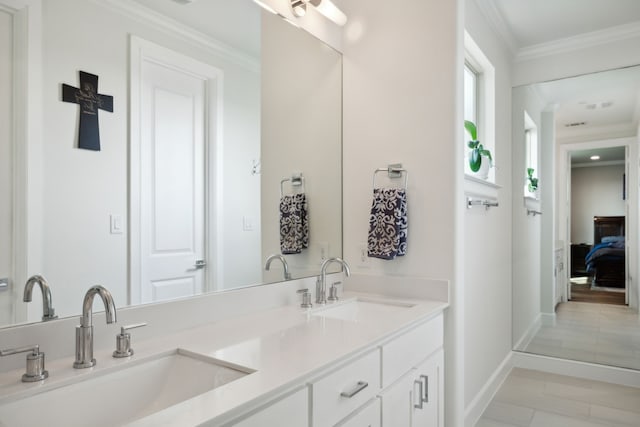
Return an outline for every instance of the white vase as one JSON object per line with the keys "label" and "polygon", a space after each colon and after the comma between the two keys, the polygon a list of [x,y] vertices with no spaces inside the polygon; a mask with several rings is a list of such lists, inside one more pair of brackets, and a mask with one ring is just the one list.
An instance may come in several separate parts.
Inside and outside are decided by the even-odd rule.
{"label": "white vase", "polygon": [[490,166],[490,162],[489,158],[483,155],[482,157],[481,155],[481,164],[479,170],[473,174],[477,177],[484,180],[488,179],[488,177]]}

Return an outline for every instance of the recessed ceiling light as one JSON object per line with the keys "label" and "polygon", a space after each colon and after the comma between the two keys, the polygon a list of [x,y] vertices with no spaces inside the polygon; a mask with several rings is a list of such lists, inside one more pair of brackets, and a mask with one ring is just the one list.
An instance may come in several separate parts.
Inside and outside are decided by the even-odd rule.
{"label": "recessed ceiling light", "polygon": [[600,158],[600,156],[598,155],[592,155],[590,158],[590,159],[596,161],[594,160],[599,160]]}

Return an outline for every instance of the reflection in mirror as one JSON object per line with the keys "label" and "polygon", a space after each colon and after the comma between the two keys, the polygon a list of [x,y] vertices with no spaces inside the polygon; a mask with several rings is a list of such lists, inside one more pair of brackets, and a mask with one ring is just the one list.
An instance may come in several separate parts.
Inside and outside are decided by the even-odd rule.
{"label": "reflection in mirror", "polygon": [[[284,253],[292,279],[318,274],[322,259],[342,255],[341,205],[341,55],[306,32],[292,26],[248,0],[202,0],[186,4],[170,0],[48,0],[42,2],[42,47],[40,63],[31,64],[42,75],[41,116],[24,114],[3,99],[0,108],[0,197],[8,201],[19,186],[27,182],[24,203],[0,207],[0,235],[18,237],[2,240],[0,248],[0,279],[7,277],[9,285],[0,289],[1,326],[41,319],[40,294],[28,305],[21,300],[27,275],[41,274],[49,283],[56,312],[61,317],[79,314],[85,290],[100,283],[112,292],[117,307],[159,301],[284,280],[283,265],[272,264],[268,272],[264,266],[269,255]],[[79,105],[61,102],[61,84],[79,87],[79,70],[98,75],[98,93],[113,96],[113,113],[98,111],[101,151],[78,149]],[[281,195],[281,180],[303,175],[307,232],[304,246],[287,254],[281,247],[281,199],[303,190],[284,185]],[[1,51],[0,88],[11,87],[20,70],[19,53],[12,57],[11,44],[26,44],[20,24],[22,11],[0,8]],[[17,144],[11,138],[15,114],[22,114],[29,126],[37,125],[43,140],[30,136],[25,154],[14,163],[27,165],[24,180],[10,159]],[[13,228],[25,218],[24,227]]]}
{"label": "reflection in mirror", "polygon": [[[552,175],[540,177],[540,191],[556,193],[549,204],[542,197],[541,212],[553,217],[555,238],[551,242],[542,239],[540,217],[518,215],[514,208],[514,265],[522,266],[515,274],[520,280],[514,280],[513,299],[513,333],[514,349],[535,354],[640,370],[640,319],[638,315],[638,284],[629,278],[637,276],[638,232],[638,128],[640,113],[640,66],[513,88],[514,165],[525,165],[524,132],[528,125],[524,123],[525,113],[540,131],[540,162],[556,159]],[[554,259],[552,276],[541,270],[545,257]],[[540,277],[554,277],[550,283]],[[521,139],[517,129],[523,129]]]}

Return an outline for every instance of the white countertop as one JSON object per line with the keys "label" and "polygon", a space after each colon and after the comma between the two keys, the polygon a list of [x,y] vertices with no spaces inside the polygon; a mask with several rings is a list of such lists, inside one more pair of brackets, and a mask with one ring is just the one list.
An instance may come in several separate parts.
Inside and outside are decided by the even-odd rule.
{"label": "white countertop", "polygon": [[342,301],[358,297],[376,300],[411,303],[411,307],[360,321],[344,320],[310,315],[321,308],[307,310],[294,306],[287,306],[208,324],[200,327],[154,339],[137,342],[134,332],[132,342],[135,353],[131,358],[115,359],[111,357],[111,350],[96,351],[97,366],[87,369],[72,369],[72,357],[47,362],[50,378],[39,384],[20,383],[21,371],[12,371],[0,374],[0,405],[28,396],[76,382],[80,377],[89,376],[98,372],[118,369],[126,364],[152,357],[160,353],[180,348],[251,369],[256,372],[129,424],[133,426],[186,426],[202,424],[217,425],[231,420],[246,411],[289,391],[320,373],[374,347],[401,329],[436,315],[448,306],[447,302],[424,300],[406,300],[346,292]]}

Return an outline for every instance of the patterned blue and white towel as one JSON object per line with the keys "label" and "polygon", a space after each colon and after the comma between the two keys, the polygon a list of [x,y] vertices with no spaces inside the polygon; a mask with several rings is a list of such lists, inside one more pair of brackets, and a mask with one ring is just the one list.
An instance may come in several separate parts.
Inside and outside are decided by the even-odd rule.
{"label": "patterned blue and white towel", "polygon": [[280,203],[280,245],[282,254],[292,254],[301,253],[302,249],[308,248],[309,230],[306,195],[303,193],[286,195],[281,198]]}
{"label": "patterned blue and white towel", "polygon": [[406,254],[407,248],[407,240],[408,222],[407,215],[408,211],[406,190],[397,188],[382,189],[373,189],[373,199],[369,223],[368,246],[368,256],[389,260],[393,259],[397,256],[402,256]]}

